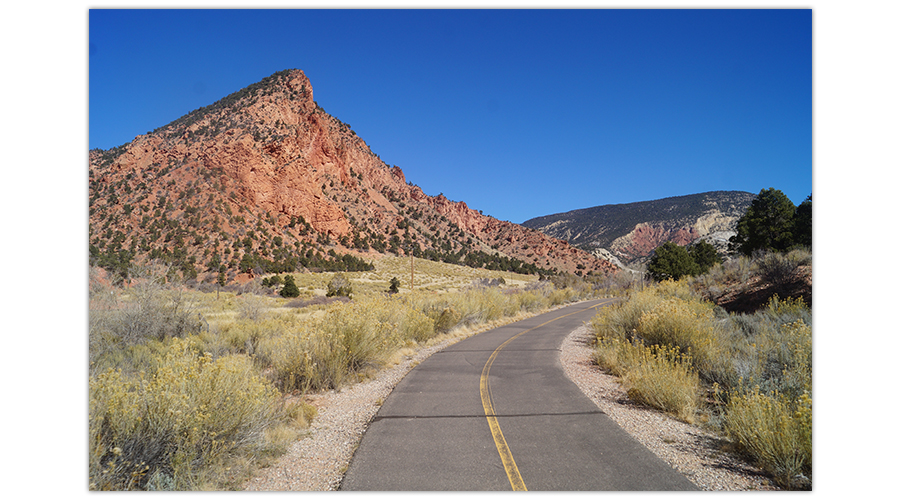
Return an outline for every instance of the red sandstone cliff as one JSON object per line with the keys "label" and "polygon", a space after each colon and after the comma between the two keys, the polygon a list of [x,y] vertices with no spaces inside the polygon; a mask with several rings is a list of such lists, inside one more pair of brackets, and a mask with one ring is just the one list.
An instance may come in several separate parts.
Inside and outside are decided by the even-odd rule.
{"label": "red sandstone cliff", "polygon": [[427,257],[464,260],[472,252],[500,255],[542,268],[570,272],[607,272],[615,269],[612,264],[537,231],[482,215],[461,202],[426,195],[420,188],[407,182],[400,168],[387,166],[345,123],[327,114],[313,100],[312,84],[301,70],[283,71],[115,149],[90,152],[90,237],[93,253],[131,251],[135,258],[164,256],[197,268],[213,268],[220,261],[230,269],[240,264],[238,255],[250,253],[265,259],[283,258],[288,252],[323,255],[332,250],[366,255],[375,252],[413,253]]}

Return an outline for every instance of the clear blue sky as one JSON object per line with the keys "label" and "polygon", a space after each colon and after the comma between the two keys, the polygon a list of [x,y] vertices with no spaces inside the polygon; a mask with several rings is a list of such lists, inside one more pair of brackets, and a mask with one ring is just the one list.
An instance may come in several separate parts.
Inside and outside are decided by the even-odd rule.
{"label": "clear blue sky", "polygon": [[634,202],[715,190],[759,191],[771,187],[782,190],[797,204],[812,192],[812,10],[760,10],[90,10],[89,16],[89,147],[105,149],[120,145],[285,68],[301,68],[312,82],[316,101],[329,113],[350,125],[387,164],[401,166],[407,178],[432,196],[441,193],[494,217],[519,223],[533,217],[605,204]]}

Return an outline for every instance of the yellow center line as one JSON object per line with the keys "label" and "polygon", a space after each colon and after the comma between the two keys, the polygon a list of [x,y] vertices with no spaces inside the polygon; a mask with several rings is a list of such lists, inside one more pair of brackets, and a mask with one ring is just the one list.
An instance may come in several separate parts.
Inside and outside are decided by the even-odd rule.
{"label": "yellow center line", "polygon": [[[504,342],[495,349],[484,366],[480,380],[480,390],[481,398],[488,423],[502,462],[512,487],[513,491],[528,491],[507,443],[500,428],[499,423],[493,409],[489,376],[491,365],[501,350],[508,344],[520,336],[560,319],[585,311],[579,310],[553,319],[517,334]],[[613,299],[596,304],[587,309],[592,309],[610,303]]]}

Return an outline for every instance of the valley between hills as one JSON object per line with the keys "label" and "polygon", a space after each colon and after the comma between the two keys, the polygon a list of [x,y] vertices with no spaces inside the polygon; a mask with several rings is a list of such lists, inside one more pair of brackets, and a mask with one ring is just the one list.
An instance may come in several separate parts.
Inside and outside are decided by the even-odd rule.
{"label": "valley between hills", "polygon": [[[480,332],[568,304],[643,288],[643,278],[621,270],[644,265],[657,247],[668,241],[682,246],[703,240],[723,253],[739,219],[757,195],[735,191],[719,191],[618,205],[605,205],[535,218],[520,225],[486,216],[463,202],[426,194],[397,167],[384,162],[349,125],[325,112],[314,100],[311,82],[301,70],[283,70],[116,148],[89,151],[90,364],[91,380],[91,489],[294,489],[277,482],[253,484],[259,466],[292,460],[293,444],[316,445],[315,439],[299,439],[323,426],[351,426],[339,444],[327,443],[328,461],[339,451],[345,455],[312,490],[334,488],[364,427],[400,376],[437,349]],[[144,445],[148,436],[161,436],[144,418],[117,404],[129,398],[169,398],[159,408],[183,408],[171,428],[183,425],[186,418],[201,418],[209,401],[246,407],[215,414],[223,419],[250,414],[253,438],[222,454],[249,458],[244,464],[176,471],[172,461]],[[776,291],[787,291],[811,305],[811,258],[801,257],[777,290],[759,279],[746,259],[718,269],[722,279],[706,287],[708,298],[732,313],[765,308]],[[755,470],[718,482],[707,466],[706,489],[775,489]],[[611,413],[625,404],[624,390],[608,376],[601,383],[608,395],[588,394],[601,374],[593,364],[586,393]],[[175,444],[205,457],[224,442],[197,420],[200,434]],[[229,391],[196,389],[182,383],[183,395],[168,390],[176,380],[228,377],[211,385]],[[355,407],[340,399],[344,386],[367,392],[365,381],[381,383]],[[694,427],[654,440],[664,448],[686,446]],[[592,363],[592,354],[583,350],[565,366],[577,371]],[[115,436],[106,423],[117,419],[135,432]],[[298,293],[282,294],[289,281]],[[332,290],[343,279],[347,293]],[[145,456],[159,462],[146,467]],[[702,453],[718,453],[714,445]],[[567,340],[568,352],[578,348]]]}

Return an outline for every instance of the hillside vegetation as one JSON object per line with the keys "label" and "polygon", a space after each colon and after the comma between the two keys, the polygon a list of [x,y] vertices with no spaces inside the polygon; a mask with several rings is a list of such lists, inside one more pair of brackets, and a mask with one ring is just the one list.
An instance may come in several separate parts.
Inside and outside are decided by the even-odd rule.
{"label": "hillside vegetation", "polygon": [[[523,222],[524,226],[539,230],[551,236],[569,241],[573,245],[588,249],[604,248],[610,250],[618,257],[627,261],[635,256],[619,253],[613,243],[627,236],[641,226],[658,227],[665,239],[657,244],[675,237],[690,234],[694,237],[705,236],[710,229],[718,231],[735,229],[727,222],[735,219],[743,213],[754,198],[753,194],[740,191],[715,191],[682,196],[670,197],[657,200],[620,204],[602,205],[534,218]],[[715,219],[705,221],[709,216]]]}
{"label": "hillside vegetation", "polygon": [[240,283],[258,274],[315,271],[356,271],[368,269],[370,261],[383,255],[406,256],[473,267],[530,274],[609,272],[615,268],[610,263],[539,232],[489,217],[441,195],[431,197],[406,179],[400,167],[387,165],[347,124],[325,112],[313,98],[312,84],[302,71],[286,69],[113,149],[90,151],[88,176],[89,247],[90,263],[127,280],[130,265],[162,260],[179,279],[191,283]]}

